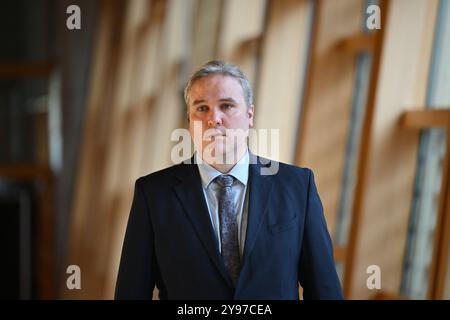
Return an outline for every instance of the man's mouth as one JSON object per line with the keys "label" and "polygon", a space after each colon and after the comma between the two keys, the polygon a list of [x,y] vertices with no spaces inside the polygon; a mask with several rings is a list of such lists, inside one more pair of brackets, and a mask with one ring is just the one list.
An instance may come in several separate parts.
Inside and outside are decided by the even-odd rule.
{"label": "man's mouth", "polygon": [[212,141],[215,141],[221,139],[225,139],[226,137],[226,135],[224,134],[216,134],[218,135],[214,135],[210,137],[211,142]]}
{"label": "man's mouth", "polygon": [[226,135],[226,133],[222,132],[218,132],[211,134],[207,135],[206,139],[207,138],[212,139],[218,137],[225,137]]}

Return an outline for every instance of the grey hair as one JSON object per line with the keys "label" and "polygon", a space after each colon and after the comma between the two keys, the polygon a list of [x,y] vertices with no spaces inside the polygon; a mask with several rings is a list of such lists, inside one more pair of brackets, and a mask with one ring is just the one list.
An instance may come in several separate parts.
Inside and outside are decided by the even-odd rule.
{"label": "grey hair", "polygon": [[209,62],[204,65],[193,74],[189,80],[184,90],[184,98],[187,107],[188,105],[188,95],[192,86],[196,80],[211,75],[216,74],[220,74],[231,77],[235,78],[239,81],[241,86],[243,90],[244,98],[248,108],[253,104],[253,92],[249,81],[243,72],[237,66],[225,62],[220,60],[214,60]]}

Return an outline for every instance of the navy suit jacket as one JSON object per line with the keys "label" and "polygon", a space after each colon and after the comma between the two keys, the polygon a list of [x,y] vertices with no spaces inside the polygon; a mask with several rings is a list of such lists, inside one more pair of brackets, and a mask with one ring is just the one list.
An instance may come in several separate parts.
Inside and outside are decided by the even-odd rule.
{"label": "navy suit jacket", "polygon": [[321,202],[316,188],[312,171],[278,162],[278,172],[273,175],[261,175],[261,169],[275,165],[266,159],[251,155],[249,170],[249,194],[248,221],[241,272],[234,288],[218,249],[218,244],[211,222],[203,192],[198,168],[191,158],[190,164],[182,163],[140,178],[136,181],[134,197],[125,236],[116,287],[115,299],[151,299],[154,286],[158,287],[160,299],[299,299],[298,285],[303,286],[303,299],[342,299],[342,291],[335,267],[331,240],[328,232]]}

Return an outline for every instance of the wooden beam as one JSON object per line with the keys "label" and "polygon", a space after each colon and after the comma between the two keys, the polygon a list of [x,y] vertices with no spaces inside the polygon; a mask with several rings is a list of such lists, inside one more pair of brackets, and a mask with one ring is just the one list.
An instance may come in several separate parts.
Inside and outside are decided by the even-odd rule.
{"label": "wooden beam", "polygon": [[336,45],[336,49],[345,53],[355,55],[361,52],[372,52],[374,48],[375,38],[376,32],[367,32],[365,33],[361,32],[348,37],[342,39],[338,41]]}
{"label": "wooden beam", "polygon": [[372,296],[371,300],[407,300],[408,298],[404,296],[399,295],[394,293],[381,290],[381,291]]}
{"label": "wooden beam", "polygon": [[[304,79],[304,74],[308,64],[308,47],[310,35],[310,27],[314,2],[302,0],[290,0],[288,1],[270,1],[267,11],[267,21],[261,48],[261,55],[255,103],[255,127],[261,129],[279,129],[279,154],[271,154],[270,150],[257,149],[261,144],[254,139],[250,139],[250,148],[261,155],[277,160],[292,163],[294,159],[298,121],[300,114],[300,104]],[[294,42],[292,36],[293,30],[298,30]],[[273,112],[275,107],[278,112]]]}
{"label": "wooden beam", "polygon": [[400,119],[400,125],[406,128],[423,129],[437,127],[448,126],[450,123],[450,109],[430,109],[429,108],[422,110],[408,111],[404,112]]}
{"label": "wooden beam", "polygon": [[[447,122],[447,142],[445,157],[443,162],[441,191],[439,197],[439,209],[437,219],[436,228],[434,232],[434,240],[432,260],[429,277],[430,281],[428,291],[428,298],[433,299],[443,299],[445,287],[446,273],[449,272],[448,267],[448,261],[450,241],[450,129],[450,122]],[[449,118],[447,115],[447,121]]]}
{"label": "wooden beam", "polygon": [[[220,31],[217,42],[218,47],[217,56],[227,61],[238,65],[248,77],[253,84],[256,78],[257,56],[261,47],[264,30],[264,21],[266,14],[267,0],[248,0],[244,1],[236,0],[228,0],[223,2],[223,7],[221,19]],[[245,23],[236,23],[236,21],[245,21]]]}
{"label": "wooden beam", "polygon": [[247,54],[252,52],[256,52],[259,47],[261,46],[263,38],[262,34],[254,37],[250,37],[242,40],[236,46],[231,56],[231,61],[239,61],[242,56],[246,56]]}
{"label": "wooden beam", "polygon": [[8,62],[2,61],[4,62],[0,62],[0,78],[16,78],[38,76],[48,76],[52,69],[52,65],[49,61],[33,62]]}
{"label": "wooden beam", "polygon": [[365,192],[367,165],[369,157],[368,153],[370,149],[371,136],[373,121],[375,110],[375,99],[378,88],[378,84],[380,69],[380,62],[383,49],[384,31],[386,28],[386,17],[388,13],[388,1],[381,1],[383,15],[382,16],[382,22],[383,28],[377,32],[373,56],[373,60],[370,83],[367,101],[366,112],[363,127],[362,137],[360,143],[357,177],[350,229],[348,239],[347,255],[346,260],[343,279],[343,289],[345,298],[350,298],[354,279],[354,275],[356,250],[356,242],[358,241],[361,224],[363,204],[363,196]]}
{"label": "wooden beam", "polygon": [[[112,1],[104,0],[100,2],[101,11],[96,42],[96,47],[93,60],[90,93],[87,103],[83,136],[81,141],[78,173],[74,188],[73,205],[71,217],[70,234],[66,264],[77,264],[84,271],[83,278],[83,290],[67,290],[65,282],[61,283],[60,292],[61,297],[65,299],[83,299],[102,298],[105,275],[104,268],[98,266],[98,262],[103,256],[96,250],[99,246],[100,238],[105,232],[105,218],[101,208],[101,201],[105,195],[104,183],[107,154],[108,149],[112,144],[104,141],[115,141],[112,119],[116,101],[121,98],[117,84],[118,79],[123,79],[124,75],[118,72],[120,56],[123,52],[124,31],[125,17],[128,8],[123,1]],[[102,190],[99,194],[94,191]]]}
{"label": "wooden beam", "polygon": [[[320,1],[314,2],[315,6],[310,47],[310,60],[307,72],[303,100],[299,105],[301,113],[297,119],[295,165],[311,168],[315,174],[316,183],[320,193],[329,230],[331,234],[335,233],[337,216],[342,193],[342,184],[347,155],[347,148],[352,110],[352,99],[355,86],[356,66],[356,59],[351,55],[343,54],[335,49],[335,45],[341,39],[350,38],[361,30],[362,21],[363,3],[357,0],[348,0],[344,1]],[[291,112],[288,116],[292,117],[296,115]]]}
{"label": "wooden beam", "polygon": [[334,249],[334,258],[336,262],[345,262],[346,254],[346,247],[342,246],[335,246]]}
{"label": "wooden beam", "polygon": [[[426,4],[419,0],[406,2],[398,1],[381,1],[381,9],[382,29],[376,32],[383,35],[377,38],[373,59],[374,63],[360,153],[358,174],[353,213],[344,281],[344,294],[346,298],[368,299],[374,294],[366,285],[367,275],[366,268],[373,264],[378,265],[383,273],[383,290],[399,294],[403,268],[403,263],[408,233],[408,225],[411,209],[416,169],[419,138],[419,133],[399,127],[399,120],[408,105],[425,105],[429,67],[438,1],[432,1]],[[405,34],[416,34],[420,36],[405,38]]]}
{"label": "wooden beam", "polygon": [[443,163],[441,190],[439,197],[439,207],[436,226],[434,233],[432,263],[431,262],[429,277],[428,298],[433,299],[442,299],[444,292],[448,260],[450,236],[450,179],[449,175],[450,147],[450,109],[436,109],[426,108],[423,110],[407,111],[401,116],[400,123],[402,127],[416,129],[427,129],[439,127],[446,127],[447,131],[447,143],[446,152]]}
{"label": "wooden beam", "polygon": [[219,36],[221,33],[221,23],[223,15],[223,8],[224,4],[222,0],[198,0],[195,12],[192,18],[193,20],[192,48],[189,71],[193,71],[210,60],[214,59],[218,50],[219,42]]}
{"label": "wooden beam", "polygon": [[45,164],[40,165],[36,164],[30,164],[25,163],[21,164],[0,164],[0,177],[13,179],[18,180],[32,180],[38,178],[42,178],[48,181],[52,177],[52,173],[50,167]]}

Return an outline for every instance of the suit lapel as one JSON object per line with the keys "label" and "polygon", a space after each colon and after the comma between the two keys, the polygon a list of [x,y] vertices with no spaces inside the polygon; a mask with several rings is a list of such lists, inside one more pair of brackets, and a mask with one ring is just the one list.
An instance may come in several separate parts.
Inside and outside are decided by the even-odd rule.
{"label": "suit lapel", "polygon": [[184,209],[184,211],[196,232],[196,233],[206,250],[209,256],[231,288],[232,287],[232,283],[219,252],[217,240],[211,222],[210,217],[202,189],[201,180],[197,166],[191,157],[190,164],[184,164],[180,165],[182,169],[178,177],[180,179],[180,183],[173,188]]}
{"label": "suit lapel", "polygon": [[249,179],[249,188],[248,223],[247,227],[243,259],[243,263],[241,272],[243,271],[249,256],[253,250],[257,236],[261,229],[262,224],[267,211],[267,207],[273,185],[273,177],[269,175],[261,175],[261,169],[265,166],[260,164],[257,156],[250,154]]}

